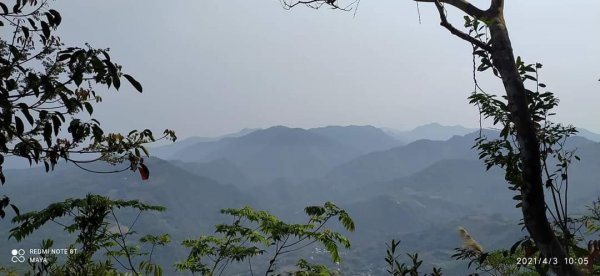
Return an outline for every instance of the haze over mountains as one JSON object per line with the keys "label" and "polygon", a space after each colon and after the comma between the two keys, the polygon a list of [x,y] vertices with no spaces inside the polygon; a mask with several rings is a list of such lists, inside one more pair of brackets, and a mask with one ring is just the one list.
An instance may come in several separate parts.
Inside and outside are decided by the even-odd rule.
{"label": "haze over mountains", "polygon": [[[4,171],[8,181],[2,188],[23,211],[34,210],[69,197],[95,193],[117,198],[136,199],[168,208],[165,212],[140,218],[140,228],[155,233],[167,232],[173,236],[173,243],[160,255],[166,267],[186,255],[179,244],[183,239],[211,233],[211,226],[226,219],[219,214],[219,209],[247,205],[270,211],[284,219],[301,222],[303,206],[332,201],[348,211],[356,222],[356,232],[348,234],[353,244],[353,248],[343,253],[344,260],[340,268],[348,275],[382,275],[385,244],[391,238],[402,240],[401,249],[409,252],[418,251],[427,264],[443,266],[448,275],[463,274],[467,269],[463,262],[450,262],[453,248],[461,246],[456,232],[457,226],[463,226],[488,249],[506,247],[525,235],[518,224],[520,211],[515,208],[514,193],[507,188],[502,171],[496,168],[487,171],[471,147],[479,132],[461,127],[448,127],[432,124],[406,132],[384,130],[370,126],[332,126],[309,129],[290,128],[282,126],[250,130],[218,138],[191,138],[152,150],[153,157],[146,162],[151,172],[150,180],[142,181],[132,172],[105,175],[91,174],[61,163],[53,173],[45,174],[41,168]],[[572,137],[568,147],[575,148],[582,161],[573,163],[571,170],[570,210],[580,214],[600,193],[600,169],[600,143],[581,137]],[[326,258],[312,249],[304,253],[326,263]],[[11,225],[4,222],[0,236],[3,240]],[[492,139],[498,136],[497,132],[487,130],[483,133]],[[0,259],[8,259],[8,252],[0,252]],[[66,244],[67,236],[57,238]],[[10,239],[9,246],[18,246]],[[45,229],[46,236],[54,232]],[[99,168],[107,165],[93,164]],[[593,139],[594,134],[585,133]],[[40,242],[34,239],[30,243]]]}
{"label": "haze over mountains", "polygon": [[423,139],[434,140],[446,140],[450,138],[455,135],[461,136],[473,132],[477,129],[467,128],[459,125],[449,126],[445,126],[438,123],[431,123],[425,125],[419,126],[411,130],[404,130],[404,131],[386,128],[385,131],[392,136],[401,141],[408,143]]}

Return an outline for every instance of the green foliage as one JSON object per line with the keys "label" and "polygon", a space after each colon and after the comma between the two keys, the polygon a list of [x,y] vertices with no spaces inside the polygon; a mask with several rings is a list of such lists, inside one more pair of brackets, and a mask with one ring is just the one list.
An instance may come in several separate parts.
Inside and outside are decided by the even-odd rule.
{"label": "green foliage", "polygon": [[341,274],[338,271],[330,270],[324,265],[316,264],[309,264],[305,259],[301,259],[297,262],[296,266],[298,270],[292,273],[285,274],[283,275],[306,276],[336,276]]}
{"label": "green foliage", "polygon": [[[142,153],[148,154],[143,145],[156,140],[150,130],[134,131],[125,136],[117,133],[106,133],[102,128],[99,121],[92,117],[95,105],[103,101],[95,87],[102,87],[119,89],[121,85],[121,78],[126,78],[138,92],[142,92],[142,85],[132,77],[122,72],[122,67],[112,60],[107,49],[94,48],[87,44],[83,47],[66,47],[55,33],[62,21],[59,11],[48,8],[47,1],[25,1],[17,0],[10,11],[4,3],[0,2],[3,12],[0,25],[4,34],[13,33],[11,38],[0,37],[0,181],[3,185],[6,180],[1,168],[5,156],[15,156],[27,159],[31,163],[43,163],[47,172],[54,168],[60,159],[79,165],[96,160],[108,161],[113,164],[129,160],[131,165],[120,171],[130,168],[135,171],[141,161]],[[166,129],[161,139],[176,139],[174,132]],[[0,205],[0,217],[4,217],[4,209],[8,204],[8,198],[4,197]],[[92,153],[95,157],[91,160],[80,160],[82,155]]]}
{"label": "green foliage", "polygon": [[[53,256],[40,255],[49,261],[32,264],[32,270],[35,275],[93,275],[114,274],[118,272],[111,261],[116,261],[127,271],[135,273],[139,270],[145,274],[162,275],[162,268],[156,264],[152,263],[152,255],[156,247],[165,246],[170,240],[169,236],[165,234],[159,236],[145,235],[139,239],[140,244],[144,244],[150,247],[149,251],[141,251],[141,245],[130,245],[130,237],[136,234],[134,227],[141,213],[147,211],[164,211],[164,207],[145,204],[135,200],[114,200],[98,195],[88,195],[83,199],[68,199],[63,202],[54,203],[39,211],[30,212],[16,216],[13,220],[18,226],[10,230],[10,237],[20,241],[50,221],[60,224],[67,233],[75,233],[77,237],[74,244],[70,245],[68,258],[64,264],[59,264]],[[120,224],[116,213],[120,209],[136,210],[138,214],[135,219],[127,226]],[[104,255],[109,258],[104,261],[97,261],[93,258],[100,249],[105,249]],[[42,243],[42,248],[52,248],[53,240],[47,240]],[[148,257],[136,266],[134,262],[137,257]],[[70,217],[70,222],[62,223],[64,217]]]}
{"label": "green foliage", "polygon": [[[393,276],[420,276],[419,269],[423,262],[419,257],[418,253],[412,254],[406,254],[410,260],[410,264],[408,265],[405,263],[399,261],[400,256],[397,252],[398,246],[401,241],[391,240],[390,244],[386,244],[387,247],[385,261],[387,265],[386,272]],[[431,274],[424,274],[424,276],[430,275],[433,276],[442,276],[441,268],[434,268]]]}
{"label": "green foliage", "polygon": [[2,273],[2,275],[9,276],[17,276],[19,275],[17,271],[15,269],[3,267],[4,266],[0,266],[0,273]]}
{"label": "green foliage", "polygon": [[[568,214],[568,193],[569,185],[568,170],[573,158],[579,160],[574,151],[565,148],[566,139],[578,132],[573,126],[565,126],[549,121],[549,117],[553,115],[552,109],[558,105],[558,100],[552,92],[540,92],[538,88],[543,87],[537,80],[538,70],[542,67],[541,64],[533,64],[525,65],[519,57],[517,67],[523,76],[523,81],[532,80],[536,83],[536,91],[526,89],[530,111],[537,133],[537,138],[540,143],[540,159],[542,166],[542,174],[544,183],[552,198],[552,203],[547,210],[553,219],[560,240],[568,253],[571,248],[577,248],[574,234],[576,227]],[[469,97],[470,103],[475,104],[480,108],[483,117],[493,119],[493,123],[501,125],[500,138],[493,139],[483,136],[477,138],[474,148],[478,149],[480,158],[486,165],[487,169],[496,166],[505,170],[505,178],[510,185],[509,189],[520,192],[523,186],[521,153],[519,145],[516,140],[516,127],[511,118],[508,106],[504,100],[499,100],[493,95],[476,91]],[[514,198],[517,202],[516,207],[521,207],[523,197],[518,193]],[[535,72],[535,77],[527,77],[530,71]]]}
{"label": "green foliage", "polygon": [[88,195],[84,198],[80,199],[68,199],[63,202],[54,203],[40,211],[29,212],[15,217],[12,221],[21,225],[10,230],[10,237],[20,241],[37,229],[49,221],[53,221],[64,216],[73,216],[73,224],[69,225],[65,225],[65,230],[71,233],[77,231],[81,231],[81,236],[78,242],[82,242],[87,239],[86,235],[95,235],[102,227],[106,226],[105,218],[116,208],[132,208],[141,211],[153,210],[154,211],[164,211],[164,207],[148,205],[135,200],[112,200],[106,197],[95,195]]}
{"label": "green foliage", "polygon": [[591,205],[593,206],[588,207],[590,214],[583,217],[582,219],[584,223],[586,229],[588,233],[592,234],[596,234],[600,233],[600,198],[599,198]]}
{"label": "green foliage", "polygon": [[[541,63],[527,64],[518,56],[515,66],[525,87],[528,107],[540,146],[539,150],[543,182],[551,198],[546,207],[547,212],[552,218],[555,233],[568,256],[576,257],[586,257],[591,253],[577,244],[584,238],[574,234],[581,228],[582,218],[574,219],[568,213],[569,169],[573,159],[580,161],[574,150],[565,148],[567,139],[577,133],[576,128],[570,125],[566,126],[550,121],[551,116],[555,115],[553,109],[560,103],[551,91],[539,91],[546,88],[546,84],[539,81],[539,71],[543,67]],[[517,128],[511,115],[507,96],[498,97],[487,93],[478,85],[475,76],[475,58],[480,57],[480,63],[476,71],[484,71],[492,67],[495,76],[499,76],[494,66],[489,52],[478,49],[474,46],[474,74],[475,90],[469,98],[470,103],[477,106],[483,119],[491,119],[494,125],[500,125],[500,137],[493,139],[480,135],[474,147],[479,151],[479,158],[483,160],[488,170],[493,167],[501,167],[505,172],[505,178],[511,190],[519,192],[512,198],[517,201],[516,207],[521,208],[523,199],[521,191],[524,186],[522,175],[523,166],[520,146],[517,140]],[[477,256],[463,250],[453,256],[459,259],[471,259],[469,266],[474,263],[478,264],[477,269],[486,271],[485,267],[490,267],[501,275],[518,271],[510,263],[517,252],[525,252],[524,258],[539,258],[541,254],[535,244],[528,236],[523,239],[517,241],[510,251],[502,251],[502,258],[499,257],[500,252],[486,253]],[[476,38],[485,43],[489,43],[486,25],[473,18],[465,17],[465,27],[469,28],[469,34],[476,34]],[[545,275],[549,269],[548,263],[535,264],[535,271]],[[492,264],[492,259],[496,261],[495,265]]]}
{"label": "green foliage", "polygon": [[[498,250],[481,254],[477,254],[471,250],[463,248],[456,248],[455,253],[452,257],[458,260],[468,260],[468,267],[473,269],[479,273],[483,273],[486,275],[492,275],[496,276],[509,275],[521,276],[546,275],[548,271],[549,267],[540,265],[521,265],[519,259],[533,258],[524,248],[520,248],[516,251],[509,252],[508,250]],[[532,240],[528,239],[530,245],[534,245]],[[539,256],[534,257],[539,259]]]}
{"label": "green foliage", "polygon": [[[588,235],[593,237],[597,237],[600,232],[600,197],[589,208],[590,214],[581,217],[577,221],[581,223],[585,230]],[[588,241],[587,250],[583,250],[586,254],[581,254],[577,257],[587,257],[589,262],[587,269],[590,274],[595,275],[600,274],[600,239],[592,239]]]}
{"label": "green foliage", "polygon": [[498,250],[489,252],[485,252],[479,244],[472,246],[476,242],[463,228],[461,234],[463,237],[463,246],[460,248],[455,248],[455,253],[451,257],[457,260],[464,260],[468,261],[468,268],[474,269],[477,273],[473,275],[480,273],[484,273],[487,275],[519,275],[523,276],[528,275],[547,275],[549,269],[548,262],[542,263],[532,262],[529,260],[541,260],[539,251],[534,242],[531,238],[526,237],[518,241],[508,250]]}
{"label": "green foliage", "polygon": [[[574,235],[578,228],[577,223],[569,217],[568,206],[568,194],[569,186],[568,169],[572,159],[580,160],[574,150],[565,149],[566,139],[578,132],[573,126],[565,126],[551,122],[548,118],[556,114],[551,111],[560,103],[551,91],[539,91],[546,88],[546,84],[539,82],[539,71],[542,67],[541,63],[527,64],[519,57],[515,60],[515,66],[519,76],[519,80],[523,82],[527,106],[539,146],[539,155],[529,156],[523,153],[521,146],[528,147],[517,142],[518,127],[516,123],[520,118],[513,118],[515,106],[509,106],[509,102],[515,104],[512,98],[510,102],[507,96],[498,97],[484,91],[478,84],[476,74],[491,69],[495,76],[501,77],[492,57],[492,48],[482,49],[492,44],[488,27],[495,24],[486,18],[477,18],[465,16],[465,26],[468,30],[468,36],[473,48],[473,74],[474,90],[468,101],[479,108],[481,127],[483,119],[491,119],[494,126],[500,125],[500,137],[493,139],[483,136],[481,131],[474,147],[479,151],[479,158],[484,161],[488,170],[493,167],[499,167],[505,171],[505,178],[511,190],[518,191],[513,199],[517,201],[516,208],[522,207],[528,191],[523,178],[524,162],[539,158],[543,182],[552,198],[551,204],[545,206],[553,221],[554,230],[567,256],[586,253],[576,244],[581,240]],[[463,249],[453,256],[460,259],[466,258],[472,261],[468,264],[479,263],[478,269],[481,270],[490,253],[478,253]],[[548,264],[536,265],[536,270],[541,273],[546,273],[549,268]],[[527,236],[527,242],[518,241],[513,248],[528,245],[535,247]],[[505,57],[494,57],[499,64]],[[440,3],[435,2],[442,13]],[[479,57],[479,67],[475,60]],[[511,80],[503,79],[505,84]],[[537,161],[528,163],[537,164]]]}
{"label": "green foliage", "polygon": [[[217,224],[215,232],[219,235],[211,236],[205,236],[192,240],[186,240],[181,244],[190,249],[189,258],[175,265],[178,270],[188,270],[192,272],[199,272],[205,275],[222,274],[230,263],[247,261],[250,263],[252,258],[264,254],[272,254],[265,270],[265,276],[274,273],[278,258],[282,255],[299,250],[314,243],[320,243],[327,251],[334,262],[338,263],[342,260],[338,249],[340,245],[346,248],[350,248],[350,241],[341,234],[325,227],[328,221],[336,217],[345,229],[350,231],[354,231],[354,223],[347,213],[329,201],[322,206],[309,206],[304,209],[309,219],[307,224],[287,224],[266,211],[257,211],[249,207],[238,209],[224,209],[221,213],[233,216],[233,224]],[[318,271],[324,271],[319,267],[306,266],[306,262],[299,262],[299,268],[309,274]]]}

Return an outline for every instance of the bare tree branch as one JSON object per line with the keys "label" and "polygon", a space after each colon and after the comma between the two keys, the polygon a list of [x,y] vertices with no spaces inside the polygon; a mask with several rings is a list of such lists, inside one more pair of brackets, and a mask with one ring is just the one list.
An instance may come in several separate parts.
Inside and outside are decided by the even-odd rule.
{"label": "bare tree branch", "polygon": [[[491,52],[491,46],[484,43],[457,29],[447,21],[447,18],[445,13],[444,8],[441,2],[437,0],[433,0],[438,10],[440,17],[440,21],[441,19],[440,25],[444,27],[450,31],[454,35],[480,48]],[[424,2],[429,2],[428,0]],[[418,0],[416,1],[422,1]],[[446,2],[448,1],[443,1]],[[463,1],[458,1],[461,2]]]}
{"label": "bare tree branch", "polygon": [[429,3],[437,2],[441,2],[449,4],[459,9],[469,15],[476,18],[480,19],[486,17],[486,11],[482,10],[471,4],[467,1],[463,0],[444,0],[440,1],[434,0],[415,0],[413,1],[420,2],[431,2]]}
{"label": "bare tree branch", "polygon": [[298,5],[304,5],[314,9],[318,9],[325,5],[330,7],[333,9],[337,9],[345,11],[350,11],[352,10],[351,6],[356,4],[357,5],[360,0],[356,0],[352,2],[344,7],[340,6],[338,0],[280,0],[281,3],[284,9],[288,10]]}

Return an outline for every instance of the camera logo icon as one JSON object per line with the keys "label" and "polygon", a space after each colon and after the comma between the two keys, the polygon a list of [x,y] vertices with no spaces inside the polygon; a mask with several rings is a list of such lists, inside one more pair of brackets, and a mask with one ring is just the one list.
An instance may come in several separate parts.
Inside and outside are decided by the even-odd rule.
{"label": "camera logo icon", "polygon": [[12,249],[11,252],[12,258],[11,256],[11,261],[14,263],[21,263],[25,262],[25,250],[23,249]]}

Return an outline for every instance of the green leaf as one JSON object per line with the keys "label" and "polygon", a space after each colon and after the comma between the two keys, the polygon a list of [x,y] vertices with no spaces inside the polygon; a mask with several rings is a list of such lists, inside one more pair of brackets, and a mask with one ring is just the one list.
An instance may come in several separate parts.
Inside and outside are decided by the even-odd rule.
{"label": "green leaf", "polygon": [[50,8],[49,13],[53,15],[54,19],[54,25],[57,26],[61,23],[62,19],[60,13],[58,11],[51,9]]}
{"label": "green leaf", "polygon": [[18,105],[20,108],[22,112],[31,126],[32,124],[33,126],[34,120],[32,116],[29,111],[29,107],[24,103],[19,103]]}
{"label": "green leaf", "polygon": [[15,122],[17,134],[20,135],[24,132],[24,125],[22,121],[19,117],[15,116]]}
{"label": "green leaf", "polygon": [[50,29],[48,23],[44,21],[41,21],[41,25],[43,34],[46,38],[49,38],[50,36]]}
{"label": "green leaf", "polygon": [[10,204],[10,206],[13,210],[17,216],[20,216],[20,212],[18,208],[14,204]]}
{"label": "green leaf", "polygon": [[81,72],[77,72],[77,71],[73,73],[73,77],[72,77],[75,83],[78,87],[82,84],[83,80],[83,73]]}
{"label": "green leaf", "polygon": [[54,17],[51,13],[47,12],[44,13],[47,19],[50,26],[55,26]]}
{"label": "green leaf", "polygon": [[521,243],[525,241],[526,240],[523,239],[519,240],[512,245],[509,251],[510,251],[510,254],[514,254],[516,251],[518,247]]}
{"label": "green leaf", "polygon": [[354,231],[355,227],[353,220],[350,217],[346,212],[341,212],[339,215],[339,220],[346,229],[350,231]]}
{"label": "green leaf", "polygon": [[44,126],[43,135],[44,139],[49,147],[51,146],[52,142],[52,126],[50,122],[46,122]]}
{"label": "green leaf", "polygon": [[23,26],[21,26],[21,29],[24,34],[25,38],[28,38],[29,36],[29,29],[27,27]]}
{"label": "green leaf", "polygon": [[66,120],[63,114],[59,112],[55,112],[55,115],[59,117],[63,123],[64,122],[66,121]]}
{"label": "green leaf", "polygon": [[[21,55],[21,53],[19,49],[12,45],[9,45],[9,50],[13,56],[13,59],[16,60],[20,59]],[[7,86],[7,89],[10,90],[12,89],[8,89],[8,87]]]}
{"label": "green leaf", "polygon": [[55,135],[58,135],[59,130],[62,123],[59,117],[55,115],[56,116],[52,116],[52,121]]}
{"label": "green leaf", "polygon": [[104,60],[104,62],[107,68],[110,75],[110,78],[108,78],[107,83],[109,87],[110,85],[111,82],[109,81],[108,80],[111,80],[113,85],[117,90],[120,88],[120,84],[119,73],[116,66],[109,60],[107,59],[108,60]]}
{"label": "green leaf", "polygon": [[72,55],[70,53],[67,53],[59,55],[57,60],[59,61],[63,61],[71,58]]}
{"label": "green leaf", "polygon": [[8,8],[4,3],[0,2],[0,7],[2,10],[3,14],[8,14],[9,12]]}
{"label": "green leaf", "polygon": [[84,102],[84,106],[89,114],[92,115],[93,111],[93,106],[88,102]]}
{"label": "green leaf", "polygon": [[134,86],[137,91],[141,93],[143,89],[142,88],[141,84],[136,80],[134,78],[127,74],[123,74],[124,77]]}
{"label": "green leaf", "polygon": [[17,14],[20,13],[21,9],[20,4],[20,0],[17,0],[16,4],[13,7],[13,13]]}

